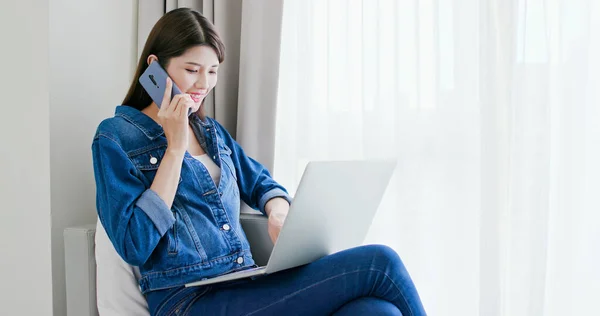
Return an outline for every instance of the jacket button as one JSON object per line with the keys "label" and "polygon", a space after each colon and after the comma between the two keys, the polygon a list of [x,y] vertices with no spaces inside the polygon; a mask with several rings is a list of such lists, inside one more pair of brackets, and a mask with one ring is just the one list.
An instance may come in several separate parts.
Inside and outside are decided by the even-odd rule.
{"label": "jacket button", "polygon": [[240,264],[242,264],[244,261],[243,257],[238,257],[237,259],[237,263]]}
{"label": "jacket button", "polygon": [[151,157],[150,159],[150,163],[153,165],[155,165],[158,161],[159,160],[155,157]]}
{"label": "jacket button", "polygon": [[229,226],[231,225],[225,224],[222,226],[223,230],[228,231],[229,231],[231,227]]}

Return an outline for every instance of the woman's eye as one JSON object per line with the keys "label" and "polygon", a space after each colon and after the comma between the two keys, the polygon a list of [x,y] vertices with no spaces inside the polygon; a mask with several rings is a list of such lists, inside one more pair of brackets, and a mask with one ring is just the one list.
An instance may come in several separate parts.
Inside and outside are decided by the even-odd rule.
{"label": "woman's eye", "polygon": [[191,69],[186,69],[187,71],[191,73],[195,73],[199,71]]}
{"label": "woman's eye", "polygon": [[211,71],[208,73],[212,74],[216,74],[218,72],[214,71]]}

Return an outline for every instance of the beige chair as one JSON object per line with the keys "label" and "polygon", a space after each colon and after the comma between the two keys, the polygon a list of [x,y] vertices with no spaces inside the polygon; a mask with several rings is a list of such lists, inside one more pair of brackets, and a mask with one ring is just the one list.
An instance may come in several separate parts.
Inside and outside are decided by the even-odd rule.
{"label": "beige chair", "polygon": [[[95,251],[94,247],[95,243],[95,224],[67,228],[64,232],[67,304],[67,315],[80,316],[94,316],[98,315],[96,303],[96,270]],[[261,266],[266,264],[272,250],[273,245],[268,235],[267,228],[267,219],[265,216],[252,214],[241,214],[241,223],[250,243],[252,253],[256,263]]]}

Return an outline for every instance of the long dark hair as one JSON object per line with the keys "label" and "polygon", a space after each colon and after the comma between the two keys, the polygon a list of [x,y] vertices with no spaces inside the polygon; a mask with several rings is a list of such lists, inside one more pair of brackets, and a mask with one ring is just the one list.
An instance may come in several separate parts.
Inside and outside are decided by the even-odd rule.
{"label": "long dark hair", "polygon": [[[140,84],[138,80],[141,75],[148,67],[147,60],[149,55],[153,54],[157,56],[159,64],[166,70],[171,58],[183,55],[187,49],[199,45],[205,45],[214,49],[221,64],[224,60],[224,45],[215,29],[213,24],[200,13],[194,10],[187,8],[180,8],[171,11],[162,16],[154,26],[147,39],[136,69],[134,77],[127,94],[121,104],[133,107],[141,111],[152,103],[152,99]],[[204,118],[203,106],[199,115]]]}

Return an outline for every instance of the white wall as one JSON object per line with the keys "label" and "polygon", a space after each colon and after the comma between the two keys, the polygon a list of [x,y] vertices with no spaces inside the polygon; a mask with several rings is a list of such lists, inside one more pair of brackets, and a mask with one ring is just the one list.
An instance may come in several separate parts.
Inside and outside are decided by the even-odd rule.
{"label": "white wall", "polygon": [[48,63],[48,0],[20,0],[2,4],[0,11],[0,58],[2,62],[0,74],[0,99],[1,104],[0,127],[0,272],[0,310],[2,315],[52,315],[50,224],[50,193],[49,134]]}
{"label": "white wall", "polygon": [[114,114],[114,109],[123,99],[133,75],[136,62],[137,24],[137,0],[74,1],[70,0],[52,0],[49,7],[50,113],[50,146],[52,229],[52,279],[54,298],[54,315],[66,315],[63,231],[66,227],[82,224],[96,223],[95,192],[91,155],[91,144],[96,127],[101,120]]}

